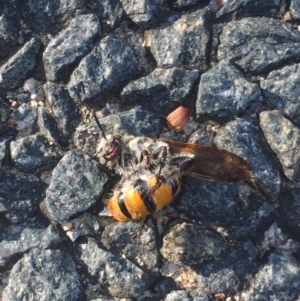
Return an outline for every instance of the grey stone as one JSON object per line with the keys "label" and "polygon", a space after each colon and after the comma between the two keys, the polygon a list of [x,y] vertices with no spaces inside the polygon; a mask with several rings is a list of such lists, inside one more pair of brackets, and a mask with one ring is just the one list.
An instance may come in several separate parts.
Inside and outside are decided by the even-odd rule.
{"label": "grey stone", "polygon": [[68,27],[64,30],[48,44],[43,54],[43,58],[47,79],[53,81],[61,80],[69,76],[74,65],[85,55],[89,52],[93,45],[93,43],[97,36],[101,33],[99,20],[97,16],[91,14],[89,15],[82,15],[72,20]]}
{"label": "grey stone", "polygon": [[180,265],[185,265],[189,266],[203,262],[205,260],[216,258],[225,250],[225,244],[221,236],[216,232],[198,225],[182,222],[178,222],[170,226],[166,231],[163,238],[163,242],[160,251],[162,255],[167,261]]}
{"label": "grey stone", "polygon": [[20,87],[23,83],[27,76],[30,71],[35,67],[38,53],[41,46],[41,42],[35,38],[33,38],[28,42],[0,68],[0,82],[5,89],[9,90]]}
{"label": "grey stone", "polygon": [[19,43],[19,33],[21,28],[20,25],[16,6],[10,1],[3,1],[4,8],[2,16],[0,18],[0,47],[1,51],[0,54],[0,58],[3,59],[7,58],[10,54],[16,48]]}
{"label": "grey stone", "polygon": [[243,18],[242,20],[236,21],[232,21],[225,25],[220,36],[220,44],[218,48],[218,60],[228,59],[231,60],[241,67],[247,74],[257,74],[271,70],[281,66],[286,63],[293,62],[300,59],[300,33],[290,25],[277,20],[266,18]]}
{"label": "grey stone", "polygon": [[73,261],[70,255],[57,250],[42,250],[37,248],[25,256],[15,264],[10,274],[9,283],[2,295],[3,301],[19,301],[24,300],[24,295],[28,300],[53,301],[58,301],[79,300],[83,293],[83,289]]}
{"label": "grey stone", "polygon": [[18,260],[20,255],[26,253],[35,247],[46,248],[56,247],[63,244],[64,240],[62,233],[58,232],[53,225],[48,225],[44,222],[40,222],[36,220],[31,221],[26,221],[22,223],[8,226],[0,230],[0,269],[7,269]]}
{"label": "grey stone", "polygon": [[176,10],[179,9],[189,8],[202,3],[204,4],[208,1],[204,0],[169,0],[168,3],[169,4],[171,8],[176,9]]}
{"label": "grey stone", "polygon": [[71,135],[81,120],[81,114],[72,100],[69,96],[67,91],[64,86],[56,83],[47,82],[44,86],[46,96],[57,122],[57,123],[62,130],[65,135]]}
{"label": "grey stone", "polygon": [[198,221],[220,222],[227,223],[238,216],[238,206],[237,202],[239,186],[239,183],[222,183],[207,181],[202,181],[194,179],[190,179],[184,186],[183,192],[180,196],[178,202],[175,203],[175,206],[178,211],[182,212],[187,216]]}
{"label": "grey stone", "polygon": [[295,181],[300,181],[300,129],[294,126],[288,119],[284,118],[280,111],[275,110],[273,111],[265,111],[260,113],[260,127],[262,128],[265,137],[272,150],[274,151],[282,166],[285,174],[290,180]]}
{"label": "grey stone", "polygon": [[156,68],[153,72],[146,76],[132,82],[125,86],[121,93],[122,100],[126,103],[140,104],[144,107],[152,110],[161,114],[168,114],[179,105],[190,97],[192,89],[198,81],[199,75],[198,70],[187,70],[175,67],[174,68],[166,69]]}
{"label": "grey stone", "polygon": [[196,105],[196,113],[200,115],[200,117],[207,116],[211,119],[214,118],[218,118],[224,120],[234,119],[237,116],[241,116],[247,113],[249,114],[256,113],[258,110],[260,105],[259,96],[261,96],[261,92],[258,84],[249,82],[244,76],[242,72],[237,69],[233,64],[226,60],[221,62],[202,75],[198,90]]}
{"label": "grey stone", "polygon": [[291,0],[290,8],[290,12],[295,20],[300,20],[300,1],[298,0]]}
{"label": "grey stone", "polygon": [[207,69],[212,35],[212,23],[213,13],[207,7],[206,9],[183,15],[182,17],[176,20],[170,20],[156,29],[150,30],[151,44],[151,51],[158,64],[158,67],[182,67],[190,69],[198,69],[199,71],[203,71]]}
{"label": "grey stone", "polygon": [[5,159],[7,155],[7,149],[10,142],[12,140],[16,137],[17,133],[17,130],[13,127],[10,126],[2,129],[0,129],[0,169],[3,167]]}
{"label": "grey stone", "polygon": [[30,112],[31,114],[31,108],[28,104],[24,103],[16,110],[15,114],[18,120],[22,120],[21,121],[25,119],[29,114]]}
{"label": "grey stone", "polygon": [[279,12],[281,4],[281,0],[233,0],[225,3],[221,9],[216,15],[216,20],[219,22],[229,21],[231,19],[240,19],[244,17],[251,16],[279,17]]}
{"label": "grey stone", "polygon": [[105,33],[111,32],[111,30],[118,26],[120,23],[124,14],[121,4],[119,0],[89,0],[84,2],[88,5],[90,10],[99,17],[99,18],[101,25],[102,31]]}
{"label": "grey stone", "polygon": [[151,112],[143,109],[142,107],[136,107],[128,111],[122,112],[120,115],[122,126],[123,129],[130,134],[135,136],[158,137],[160,134],[163,127],[163,122],[162,118]]}
{"label": "grey stone", "polygon": [[279,211],[280,213],[279,218],[279,222],[280,226],[284,229],[297,240],[299,239],[300,231],[300,226],[298,218],[300,214],[300,186],[293,187],[287,186],[282,192],[279,199],[279,206],[280,204]]}
{"label": "grey stone", "polygon": [[276,221],[276,212],[274,206],[267,203],[262,203],[262,197],[256,196],[254,194],[248,199],[253,203],[249,209],[241,211],[239,215],[225,228],[227,232],[233,240],[240,241],[245,241],[249,239],[256,240],[260,240],[262,233],[268,230],[271,225]]}
{"label": "grey stone", "polygon": [[164,0],[144,0],[134,1],[134,2],[130,0],[121,0],[122,6],[127,16],[128,15],[132,20],[132,21],[139,25],[144,26],[145,26],[149,25],[155,21],[157,21],[156,19],[157,15],[162,14],[164,10],[165,4],[164,5]]}
{"label": "grey stone", "polygon": [[238,293],[242,288],[247,276],[255,271],[257,267],[258,250],[250,240],[245,243],[237,246],[228,246],[227,250],[223,253],[219,259],[209,263],[203,263],[198,270],[198,287],[213,294],[216,294],[222,292],[228,295],[232,295]]}
{"label": "grey stone", "polygon": [[252,167],[254,178],[257,184],[272,201],[276,202],[280,189],[281,180],[279,171],[276,162],[268,151],[266,146],[257,127],[251,121],[244,119],[229,122],[222,128],[218,132],[214,140],[217,147],[221,148],[234,153],[244,158],[250,165]]}
{"label": "grey stone", "polygon": [[291,255],[279,252],[274,252],[269,257],[267,262],[260,267],[249,289],[243,294],[245,299],[250,301],[259,300],[278,300],[285,301],[294,300],[300,291],[300,265],[296,258]]}
{"label": "grey stone", "polygon": [[94,241],[89,238],[87,242],[78,245],[76,251],[76,261],[81,264],[83,264],[87,267],[88,275],[89,277],[93,277],[102,287],[109,291],[112,296],[120,298],[137,298],[142,296],[146,289],[149,283],[149,276],[141,269],[136,266],[128,260],[116,256],[100,248]]}
{"label": "grey stone", "polygon": [[300,127],[300,116],[299,112],[300,108],[299,96],[300,90],[300,64],[292,64],[281,69],[270,72],[267,78],[261,81],[261,85],[263,93],[273,108],[283,111],[284,115],[286,115],[296,126]]}
{"label": "grey stone", "polygon": [[164,300],[165,301],[179,301],[177,300],[184,301],[208,301],[210,300],[208,296],[203,292],[201,292],[194,290],[186,290],[188,291],[180,290],[176,290],[178,291],[174,291],[168,294]]}
{"label": "grey stone", "polygon": [[36,180],[31,180],[27,178],[22,178],[14,174],[1,171],[0,174],[1,179],[0,184],[0,213],[1,219],[7,219],[15,223],[23,220],[34,215],[37,211],[38,205],[43,199],[45,195],[46,184],[40,181]]}
{"label": "grey stone", "polygon": [[59,160],[61,156],[53,147],[49,145],[48,141],[40,134],[35,134],[33,135],[24,137],[10,143],[10,152],[12,161],[15,166],[20,170],[26,172],[32,172],[39,171],[52,168]]}
{"label": "grey stone", "polygon": [[68,86],[68,90],[71,97],[76,99],[85,100],[114,89],[120,89],[131,80],[138,70],[138,63],[133,49],[118,35],[114,34],[110,34],[99,42],[99,44],[95,46],[91,53],[81,60],[79,65],[72,74]]}
{"label": "grey stone", "polygon": [[99,164],[92,160],[89,156],[82,153],[78,150],[74,150],[68,152],[61,160],[53,170],[50,184],[46,192],[46,198],[42,205],[42,209],[47,216],[53,221],[61,223],[68,220],[74,215],[85,211],[98,200],[103,191],[103,187],[107,180],[107,175],[100,171]]}
{"label": "grey stone", "polygon": [[38,126],[39,124],[40,131],[48,140],[49,141],[55,143],[64,148],[68,147],[68,142],[66,138],[62,133],[58,126],[57,125],[56,121],[48,111],[43,107],[38,107],[37,114],[38,112]]}
{"label": "grey stone", "polygon": [[69,21],[76,10],[82,6],[82,2],[79,0],[50,0],[52,1],[44,0],[25,0],[20,2],[20,12],[28,28],[33,31],[37,34],[45,34],[49,33],[54,34],[63,29],[63,28]]}
{"label": "grey stone", "polygon": [[0,128],[2,128],[6,123],[6,122],[10,115],[9,106],[2,98],[1,96],[0,99]]}
{"label": "grey stone", "polygon": [[159,256],[156,235],[156,224],[150,223],[150,219],[147,224],[143,230],[141,235],[138,239],[134,240],[131,237],[137,230],[140,225],[140,221],[135,222],[121,223],[120,222],[111,224],[106,226],[101,236],[101,241],[105,248],[115,253],[117,252],[120,256],[125,255],[127,259],[151,271],[152,270],[159,267]]}
{"label": "grey stone", "polygon": [[212,126],[208,124],[199,124],[197,128],[189,137],[188,142],[190,143],[204,145],[212,146],[213,138],[215,133],[212,129]]}

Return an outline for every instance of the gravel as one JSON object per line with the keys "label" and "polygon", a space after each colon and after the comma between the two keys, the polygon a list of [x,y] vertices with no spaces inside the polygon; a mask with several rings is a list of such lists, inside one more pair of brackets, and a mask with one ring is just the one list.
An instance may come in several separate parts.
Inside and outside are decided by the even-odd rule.
{"label": "gravel", "polygon": [[[300,226],[300,107],[299,103],[300,72],[300,0],[283,1],[277,0],[152,0],[131,1],[125,0],[51,0],[11,0],[0,3],[0,298],[4,301],[32,300],[101,301],[121,300],[154,301],[188,300],[209,301],[300,300]],[[94,109],[106,135],[158,137],[220,147],[243,157],[252,167],[251,179],[243,182],[226,183],[183,178],[181,194],[163,211],[164,215],[148,221],[140,237],[132,240],[131,235],[139,228],[139,221],[116,222],[107,210],[105,202],[130,171],[122,174],[105,168],[95,159],[96,147],[103,135],[92,115]],[[191,109],[191,115],[182,132],[174,133],[167,129],[166,117],[180,105]]]}

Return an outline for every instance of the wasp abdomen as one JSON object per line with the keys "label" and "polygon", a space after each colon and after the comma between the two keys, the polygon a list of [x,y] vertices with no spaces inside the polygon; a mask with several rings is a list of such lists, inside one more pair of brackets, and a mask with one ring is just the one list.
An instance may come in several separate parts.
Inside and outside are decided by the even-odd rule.
{"label": "wasp abdomen", "polygon": [[180,178],[178,174],[166,178],[162,177],[158,180],[155,175],[151,174],[140,178],[130,184],[123,185],[120,191],[113,196],[108,202],[108,208],[114,217],[119,221],[125,221],[137,219],[150,215],[159,210],[160,210],[171,202],[175,195],[179,194],[181,187],[180,182]]}

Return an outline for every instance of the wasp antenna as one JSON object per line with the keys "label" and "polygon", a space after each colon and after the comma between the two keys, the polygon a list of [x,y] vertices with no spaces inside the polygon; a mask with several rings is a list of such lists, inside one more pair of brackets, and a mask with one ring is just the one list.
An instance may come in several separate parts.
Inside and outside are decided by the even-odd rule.
{"label": "wasp antenna", "polygon": [[99,121],[97,115],[96,117],[96,113],[94,109],[92,109],[92,113],[95,120],[105,140],[107,140],[104,130]]}

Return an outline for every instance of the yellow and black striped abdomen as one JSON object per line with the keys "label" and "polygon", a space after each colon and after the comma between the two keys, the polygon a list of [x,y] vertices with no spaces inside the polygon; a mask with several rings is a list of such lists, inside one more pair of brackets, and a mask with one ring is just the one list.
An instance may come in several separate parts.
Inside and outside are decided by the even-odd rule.
{"label": "yellow and black striped abdomen", "polygon": [[124,186],[118,191],[114,195],[108,202],[108,208],[116,220],[124,222],[125,221],[139,219],[148,215],[150,215],[168,205],[174,197],[174,196],[180,192],[180,179],[178,175],[176,175],[166,179],[162,176],[160,178],[160,182],[157,186],[157,176],[151,175],[146,180],[140,179],[134,182],[133,184]]}

